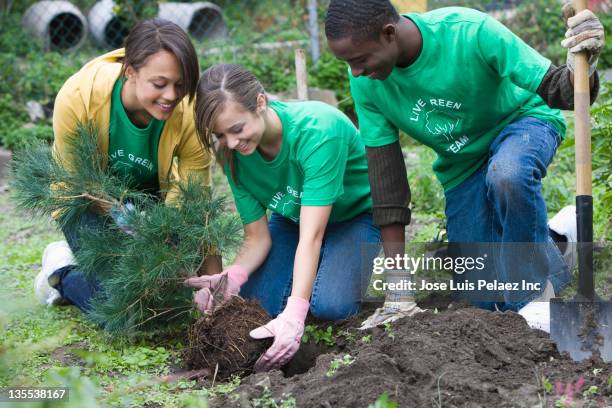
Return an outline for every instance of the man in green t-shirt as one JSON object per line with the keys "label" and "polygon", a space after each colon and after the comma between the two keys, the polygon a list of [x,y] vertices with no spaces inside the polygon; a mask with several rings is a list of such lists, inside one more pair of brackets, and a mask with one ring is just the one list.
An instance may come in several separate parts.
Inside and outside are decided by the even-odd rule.
{"label": "man in green t-shirt", "polygon": [[[493,247],[497,257],[486,271],[485,279],[512,282],[523,280],[534,283],[532,290],[513,292],[503,289],[499,299],[469,299],[482,307],[519,311],[533,326],[546,329],[548,303],[529,301],[544,300],[566,285],[569,279],[568,264],[551,240],[574,242],[576,238],[573,208],[566,208],[548,223],[546,208],[541,191],[541,181],[565,133],[566,123],[558,109],[573,109],[573,53],[586,50],[589,54],[592,103],[600,86],[594,63],[603,46],[603,26],[591,11],[583,11],[568,20],[569,29],[562,45],[569,49],[567,64],[557,67],[494,19],[478,11],[456,7],[440,9],[421,14],[399,15],[388,0],[331,0],[324,27],[332,53],[350,65],[349,77],[362,137],[366,146],[375,222],[380,226],[387,258],[404,253],[404,226],[410,222],[410,193],[399,140],[399,129],[438,153],[432,169],[445,190],[448,237],[451,243],[504,243]],[[395,302],[388,301],[365,325],[372,326],[416,311],[410,294],[403,293]],[[475,250],[463,244],[460,251]],[[528,243],[523,247],[506,243]]]}

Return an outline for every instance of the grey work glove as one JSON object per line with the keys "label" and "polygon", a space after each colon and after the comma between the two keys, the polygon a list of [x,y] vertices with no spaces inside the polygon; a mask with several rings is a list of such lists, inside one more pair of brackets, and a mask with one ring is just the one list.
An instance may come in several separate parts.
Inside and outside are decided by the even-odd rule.
{"label": "grey work glove", "polygon": [[[395,321],[401,318],[412,316],[423,311],[416,304],[414,300],[414,293],[410,290],[389,290],[385,292],[385,300],[383,307],[376,309],[376,311],[362,323],[360,330],[364,330]],[[411,280],[412,276],[410,272],[402,269],[385,269],[385,281],[390,284],[399,284],[406,280]]]}
{"label": "grey work glove", "polygon": [[424,310],[418,307],[414,301],[409,301],[395,302],[385,301],[382,308],[377,308],[375,312],[364,321],[359,329],[362,330],[370,329],[377,326],[393,322],[401,318],[414,316],[415,314],[423,312]]}
{"label": "grey work glove", "polygon": [[576,14],[571,2],[563,6],[563,13],[567,20],[568,29],[565,35],[565,39],[560,44],[568,50],[566,60],[567,65],[571,72],[574,72],[574,54],[586,51],[589,65],[589,76],[591,76],[595,71],[598,58],[605,45],[604,32],[604,28],[602,24],[595,14],[589,10],[583,10]]}

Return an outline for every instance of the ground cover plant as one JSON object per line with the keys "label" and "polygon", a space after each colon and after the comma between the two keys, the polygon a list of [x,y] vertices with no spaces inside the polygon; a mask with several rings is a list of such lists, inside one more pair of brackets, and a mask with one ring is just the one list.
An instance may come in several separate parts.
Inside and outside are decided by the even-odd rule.
{"label": "ground cover plant", "polygon": [[[557,352],[546,333],[530,329],[516,314],[487,312],[452,303],[444,293],[419,293],[419,301],[427,313],[364,332],[355,329],[377,304],[367,304],[363,314],[350,321],[333,323],[309,320],[299,353],[283,371],[253,374],[246,370],[239,376],[212,370],[198,371],[201,366],[190,365],[185,350],[191,350],[186,325],[162,334],[154,331],[135,338],[110,335],[72,307],[46,308],[36,303],[31,284],[39,270],[41,254],[46,244],[64,238],[50,219],[31,216],[16,209],[4,178],[0,183],[0,386],[70,386],[70,407],[120,406],[163,407],[248,406],[261,407],[326,406],[401,407],[405,406],[450,407],[472,406],[503,407],[596,407],[612,405],[612,366],[594,359],[576,363]],[[52,107],[53,97],[65,79],[90,58],[102,51],[89,44],[78,52],[66,55],[42,52],[20,28],[19,19],[29,2],[6,2],[0,5],[2,16],[0,38],[0,144],[12,150],[21,150],[37,140],[51,140],[50,116],[31,127],[25,103],[32,99]],[[229,1],[219,2],[225,9],[231,37],[223,44],[196,43],[203,68],[218,61],[242,63],[257,74],[270,92],[286,91],[294,86],[293,49],[264,52],[249,47],[254,43],[297,40],[307,41],[305,1]],[[596,285],[599,295],[608,299],[612,294],[610,242],[610,224],[612,217],[612,174],[609,165],[612,155],[612,92],[605,86],[593,111],[594,233],[599,246],[596,255]],[[408,229],[409,240],[416,244],[444,240],[444,195],[430,168],[434,153],[406,137],[401,139],[412,192],[413,220]],[[574,147],[572,113],[566,113],[570,127],[543,184],[550,215],[574,201]],[[516,19],[516,32],[552,58],[563,59],[554,43],[560,30],[552,1],[527,3]],[[317,66],[309,62],[310,85],[334,90],[344,112],[353,111],[345,68],[325,48]],[[214,186],[222,192],[229,189],[218,167],[214,172]],[[599,67],[610,67],[610,40]],[[18,406],[67,406],[51,404],[23,403]],[[539,7],[548,7],[546,14],[533,11]],[[320,17],[327,2],[319,1]],[[564,296],[575,292],[575,281]],[[427,277],[433,279],[448,279],[448,275]],[[483,1],[471,5],[487,8]],[[217,46],[219,53],[206,53]],[[225,264],[233,258],[228,252]]]}

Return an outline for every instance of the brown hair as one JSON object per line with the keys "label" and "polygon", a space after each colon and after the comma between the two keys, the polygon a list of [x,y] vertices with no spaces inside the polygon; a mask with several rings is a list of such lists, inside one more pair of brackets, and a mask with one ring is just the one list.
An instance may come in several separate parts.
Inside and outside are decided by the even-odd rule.
{"label": "brown hair", "polygon": [[223,165],[228,164],[231,170],[232,179],[236,184],[234,153],[226,147],[222,147],[218,150],[214,148],[213,135],[212,129],[218,116],[224,109],[227,101],[232,100],[241,105],[250,112],[255,113],[257,106],[257,97],[261,94],[265,94],[264,88],[254,75],[242,66],[233,64],[218,64],[210,67],[203,73],[198,83],[195,110],[196,129],[201,141],[206,148],[215,150],[218,161]]}
{"label": "brown hair", "polygon": [[177,24],[161,19],[139,21],[132,29],[126,39],[125,52],[121,74],[123,76],[127,67],[131,66],[137,71],[145,64],[147,59],[158,52],[164,50],[174,55],[177,59],[181,68],[182,84],[180,91],[181,99],[188,94],[190,103],[195,95],[199,73],[199,64],[195,49],[188,36]]}

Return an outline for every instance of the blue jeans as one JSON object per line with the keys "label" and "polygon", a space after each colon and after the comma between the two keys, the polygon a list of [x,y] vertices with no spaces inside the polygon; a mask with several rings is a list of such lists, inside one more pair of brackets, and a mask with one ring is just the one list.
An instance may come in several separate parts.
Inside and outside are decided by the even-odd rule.
{"label": "blue jeans", "polygon": [[[501,282],[538,282],[543,290],[547,279],[551,281],[557,293],[570,282],[570,273],[557,247],[549,236],[546,205],[541,191],[541,182],[561,140],[560,136],[553,126],[547,122],[533,117],[525,117],[505,127],[489,147],[489,160],[475,173],[459,185],[446,192],[446,211],[448,239],[454,249],[472,255],[481,255],[485,252],[493,253],[488,258],[487,266],[479,276],[489,281],[496,279]],[[517,310],[541,292],[536,290],[504,290],[502,299],[484,299],[485,293],[474,292],[461,294],[473,303],[487,309]],[[484,243],[477,246],[470,243]],[[456,277],[462,279],[467,276]]]}
{"label": "blue jeans", "polygon": [[[53,276],[59,277],[59,282],[54,286],[68,303],[76,306],[85,313],[89,312],[91,299],[100,292],[100,284],[95,278],[86,276],[76,265],[69,265],[53,272]],[[101,227],[107,219],[91,212],[87,212],[82,215],[79,222],[65,226],[62,230],[71,249],[75,253],[79,249],[80,243],[80,231],[84,228],[89,228],[96,229]]]}
{"label": "blue jeans", "polygon": [[[321,248],[318,268],[310,301],[310,311],[314,317],[326,320],[344,319],[358,313],[361,308],[361,297],[368,285],[372,270],[373,259],[377,256],[380,249],[380,230],[373,223],[371,213],[365,213],[345,222],[331,223],[327,225]],[[269,314],[275,317],[284,309],[292,288],[294,258],[299,239],[299,225],[288,219],[277,214],[273,214],[268,222],[272,240],[272,247],[264,263],[253,273],[242,287],[240,293],[241,297],[256,299]]]}

